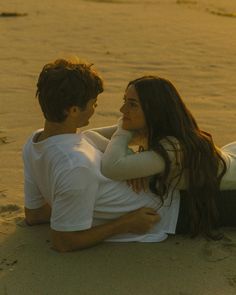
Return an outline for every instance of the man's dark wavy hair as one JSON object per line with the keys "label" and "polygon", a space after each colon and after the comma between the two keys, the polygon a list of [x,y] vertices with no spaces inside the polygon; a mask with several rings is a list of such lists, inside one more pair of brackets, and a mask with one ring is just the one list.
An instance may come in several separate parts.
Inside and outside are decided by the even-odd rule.
{"label": "man's dark wavy hair", "polygon": [[[132,84],[137,91],[147,124],[148,130],[148,141],[149,149],[153,150],[161,154],[165,162],[165,169],[163,173],[155,175],[150,185],[152,191],[162,197],[162,202],[165,194],[171,186],[171,183],[167,185],[167,179],[169,175],[171,167],[171,163],[167,152],[160,142],[163,138],[167,139],[176,151],[176,145],[167,137],[173,137],[177,139],[180,146],[182,157],[181,165],[182,170],[177,181],[175,180],[176,187],[182,175],[186,175],[187,185],[187,195],[189,207],[189,230],[192,236],[202,233],[211,238],[218,238],[213,234],[217,223],[218,213],[216,205],[216,195],[219,190],[220,182],[226,170],[226,164],[218,148],[216,147],[210,134],[204,131],[199,128],[196,121],[191,113],[184,103],[175,87],[169,80],[154,76],[145,76],[130,82],[127,87]],[[156,186],[157,180],[159,185],[157,190]]]}
{"label": "man's dark wavy hair", "polygon": [[63,122],[67,116],[66,111],[73,106],[78,106],[83,110],[86,106],[88,101],[97,97],[103,90],[103,83],[102,78],[98,75],[96,71],[91,68],[92,64],[90,64],[79,62],[74,62],[64,59],[58,59],[53,62],[46,64],[43,68],[39,76],[36,95],[38,98],[45,119],[52,122]]}

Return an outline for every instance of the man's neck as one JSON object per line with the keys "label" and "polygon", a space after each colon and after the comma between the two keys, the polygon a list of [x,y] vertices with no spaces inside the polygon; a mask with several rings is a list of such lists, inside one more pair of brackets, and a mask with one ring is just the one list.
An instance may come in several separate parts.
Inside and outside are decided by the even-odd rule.
{"label": "man's neck", "polygon": [[38,138],[38,141],[44,140],[52,136],[64,134],[71,134],[76,133],[77,129],[75,126],[72,126],[66,122],[58,123],[54,122],[50,122],[46,120],[44,125],[44,129],[43,131]]}

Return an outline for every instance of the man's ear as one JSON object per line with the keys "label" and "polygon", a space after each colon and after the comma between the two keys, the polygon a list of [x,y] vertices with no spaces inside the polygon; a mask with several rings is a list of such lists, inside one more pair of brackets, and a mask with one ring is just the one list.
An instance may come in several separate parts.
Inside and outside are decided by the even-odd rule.
{"label": "man's ear", "polygon": [[77,116],[79,112],[80,113],[81,112],[80,108],[77,106],[73,106],[69,108],[66,112],[68,115],[73,116]]}

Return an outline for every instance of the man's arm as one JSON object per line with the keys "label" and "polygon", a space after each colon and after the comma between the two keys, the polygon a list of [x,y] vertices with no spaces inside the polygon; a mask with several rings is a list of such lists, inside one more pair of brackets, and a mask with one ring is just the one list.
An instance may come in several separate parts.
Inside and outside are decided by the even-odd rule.
{"label": "man's arm", "polygon": [[[97,244],[110,237],[117,234],[126,233],[130,232],[139,234],[148,231],[159,218],[155,210],[146,208],[140,209],[122,216],[116,220],[110,222],[96,227],[91,228],[92,224],[94,205],[99,185],[99,181],[94,168],[78,167],[71,170],[63,171],[61,177],[58,181],[57,194],[54,199],[51,219],[52,239],[53,246],[57,251],[64,252],[87,248]],[[50,207],[44,205],[37,209],[26,209],[26,220],[30,225],[42,223],[48,221],[50,216]]]}
{"label": "man's arm", "polygon": [[46,204],[41,207],[36,209],[29,209],[25,207],[25,219],[27,224],[30,225],[35,225],[39,224],[48,223],[50,222],[51,211],[51,207],[47,204]]}
{"label": "man's arm", "polygon": [[60,252],[67,252],[87,248],[95,245],[112,236],[117,234],[128,233],[143,234],[150,230],[153,225],[160,220],[160,216],[156,212],[154,209],[148,208],[142,208],[124,215],[121,217],[108,223],[85,230],[72,232],[64,232],[56,231],[52,229],[52,243],[54,249]]}

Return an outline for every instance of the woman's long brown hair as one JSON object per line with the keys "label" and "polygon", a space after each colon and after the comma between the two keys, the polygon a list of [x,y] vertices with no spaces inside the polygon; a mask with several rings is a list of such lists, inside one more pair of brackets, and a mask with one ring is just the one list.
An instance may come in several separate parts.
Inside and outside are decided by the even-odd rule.
{"label": "woman's long brown hair", "polygon": [[[190,232],[193,237],[201,233],[209,237],[214,238],[213,231],[217,225],[218,214],[215,201],[215,197],[219,189],[220,182],[226,170],[226,164],[220,153],[218,148],[214,145],[211,135],[204,131],[200,130],[193,116],[182,100],[178,92],[171,82],[165,79],[153,76],[145,76],[132,81],[128,85],[134,85],[139,97],[140,101],[145,117],[148,129],[148,147],[162,155],[165,161],[165,171],[161,174],[155,175],[150,184],[151,190],[161,196],[162,201],[170,186],[167,186],[167,179],[169,175],[171,167],[171,163],[167,152],[160,142],[161,140],[170,136],[176,138],[179,142],[182,154],[182,170],[179,176],[179,181],[184,172],[187,179],[187,196],[189,200]],[[168,139],[175,149],[176,145]],[[158,189],[156,187],[157,180],[159,184]]]}

